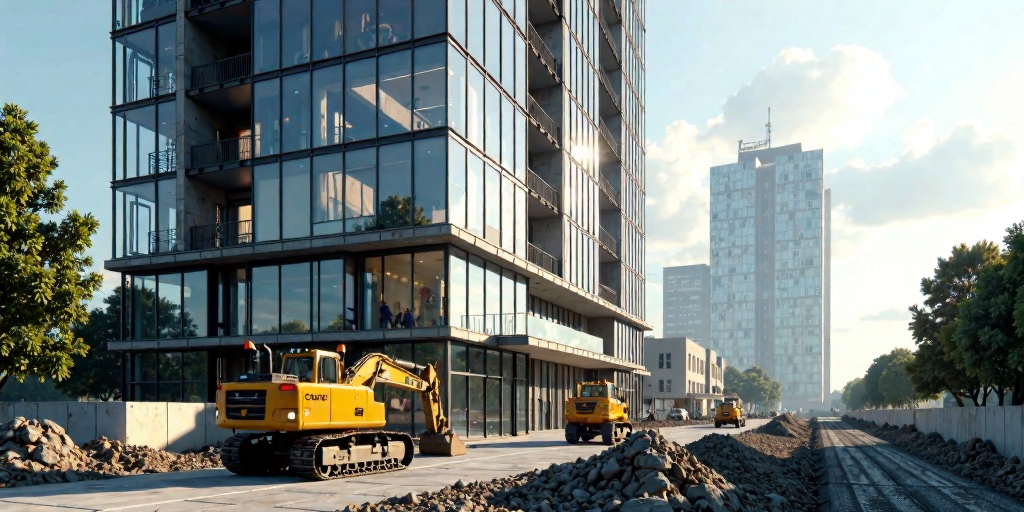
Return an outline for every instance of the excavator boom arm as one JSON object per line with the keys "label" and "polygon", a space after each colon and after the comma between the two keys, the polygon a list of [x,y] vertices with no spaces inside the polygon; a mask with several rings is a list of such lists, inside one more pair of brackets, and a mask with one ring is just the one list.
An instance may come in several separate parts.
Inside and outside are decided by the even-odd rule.
{"label": "excavator boom arm", "polygon": [[[345,371],[345,384],[360,385],[371,388],[379,382],[391,387],[420,393],[424,410],[425,421],[429,434],[443,433],[449,430],[449,423],[441,407],[440,380],[434,366],[419,367],[413,363],[393,359],[383,354],[376,353],[366,355]],[[420,370],[418,375],[413,371]]]}

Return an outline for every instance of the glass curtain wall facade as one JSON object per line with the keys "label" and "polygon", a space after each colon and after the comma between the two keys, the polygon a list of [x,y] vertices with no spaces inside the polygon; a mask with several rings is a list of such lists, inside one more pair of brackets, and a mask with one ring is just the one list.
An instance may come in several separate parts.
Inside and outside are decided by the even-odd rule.
{"label": "glass curtain wall facade", "polygon": [[[128,400],[202,401],[211,399],[216,383],[243,373],[246,362],[230,348],[167,351],[160,341],[225,337],[265,341],[278,355],[312,348],[331,350],[343,339],[350,359],[369,351],[382,351],[402,359],[440,364],[446,406],[459,433],[468,437],[507,435],[562,426],[561,407],[575,380],[598,375],[478,340],[484,337],[530,337],[529,318],[544,320],[533,331],[585,342],[589,349],[631,362],[642,363],[641,324],[603,318],[616,327],[601,340],[577,305],[530,289],[536,273],[526,265],[536,241],[547,236],[559,279],[596,298],[606,284],[616,298],[606,301],[607,313],[643,318],[643,152],[637,143],[627,164],[628,137],[643,139],[642,1],[566,1],[562,13],[534,0],[255,0],[234,5],[114,0],[112,93],[114,262],[122,276],[122,341],[131,341],[123,360],[123,380]],[[531,169],[542,158],[554,163],[551,184],[560,197],[551,234],[531,218]],[[383,388],[374,391],[396,429],[423,430],[419,397]],[[602,179],[624,194],[614,208],[614,270],[605,270],[608,242],[599,242],[608,212],[602,210]],[[532,77],[543,40],[557,58],[556,78]],[[610,74],[618,96],[632,95],[631,114],[601,95]],[[627,392],[641,389],[636,374],[607,372]],[[411,329],[401,342],[382,344],[380,330]],[[167,254],[204,250],[202,259],[168,263]],[[602,128],[615,134],[616,152],[602,145]],[[473,243],[438,238],[436,229],[450,230]],[[339,239],[362,241],[326,249],[322,244]],[[230,22],[233,30],[209,29]]]}
{"label": "glass curtain wall facade", "polygon": [[712,348],[740,369],[759,364],[783,384],[783,404],[791,408],[820,406],[829,392],[826,385],[829,354],[826,312],[829,306],[827,242],[830,236],[828,202],[822,174],[823,154],[821,150],[803,151],[800,144],[739,153],[738,163],[711,168]]}

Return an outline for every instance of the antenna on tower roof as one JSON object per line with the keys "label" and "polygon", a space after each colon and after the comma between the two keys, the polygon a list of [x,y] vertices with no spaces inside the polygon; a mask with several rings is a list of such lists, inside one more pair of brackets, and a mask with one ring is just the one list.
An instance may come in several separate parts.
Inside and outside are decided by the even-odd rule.
{"label": "antenna on tower roof", "polygon": [[749,151],[764,148],[771,148],[771,129],[770,106],[768,109],[768,121],[765,125],[766,129],[766,139],[760,141],[744,143],[741,139],[738,145],[738,152]]}

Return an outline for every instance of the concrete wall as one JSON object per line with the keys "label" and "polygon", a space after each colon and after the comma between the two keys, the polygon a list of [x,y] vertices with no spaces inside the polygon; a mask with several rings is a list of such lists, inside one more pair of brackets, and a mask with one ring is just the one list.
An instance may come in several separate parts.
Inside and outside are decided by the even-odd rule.
{"label": "concrete wall", "polygon": [[847,415],[881,425],[886,423],[897,426],[912,424],[922,433],[939,433],[945,439],[953,439],[959,442],[964,442],[972,438],[978,438],[991,441],[1001,455],[1007,457],[1016,456],[1024,458],[1024,406],[993,406],[989,407],[963,407],[905,410],[850,411]]}
{"label": "concrete wall", "polygon": [[17,417],[21,417],[52,420],[65,427],[70,437],[80,445],[103,436],[133,445],[144,445],[154,448],[180,452],[189,449],[196,449],[224,440],[232,434],[230,430],[218,428],[216,424],[214,404],[192,403],[136,402],[0,402],[0,424]]}

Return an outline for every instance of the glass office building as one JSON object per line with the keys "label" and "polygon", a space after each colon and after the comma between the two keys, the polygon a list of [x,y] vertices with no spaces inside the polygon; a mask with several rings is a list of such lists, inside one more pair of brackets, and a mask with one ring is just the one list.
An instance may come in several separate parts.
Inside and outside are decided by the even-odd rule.
{"label": "glass office building", "polygon": [[[212,401],[216,384],[244,371],[243,341],[266,344],[278,353],[347,344],[349,361],[370,350],[441,367],[446,407],[460,435],[480,437],[562,427],[562,406],[577,379],[609,379],[625,390],[634,412],[641,405],[644,317],[644,0],[113,0],[112,183],[113,258],[104,265],[122,276],[122,336],[108,347],[123,353],[123,382],[127,401]],[[387,405],[391,427],[422,431],[419,398],[382,387],[377,398]]]}
{"label": "glass office building", "polygon": [[710,300],[711,294],[711,272],[708,263],[663,268],[663,337],[668,338],[688,338],[704,346],[710,342],[711,314]]}
{"label": "glass office building", "polygon": [[741,370],[758,364],[783,385],[783,405],[788,408],[820,408],[830,394],[830,190],[824,189],[823,150],[802,151],[800,143],[780,147],[738,152],[738,163],[711,167],[711,300],[712,316],[711,347]]}

